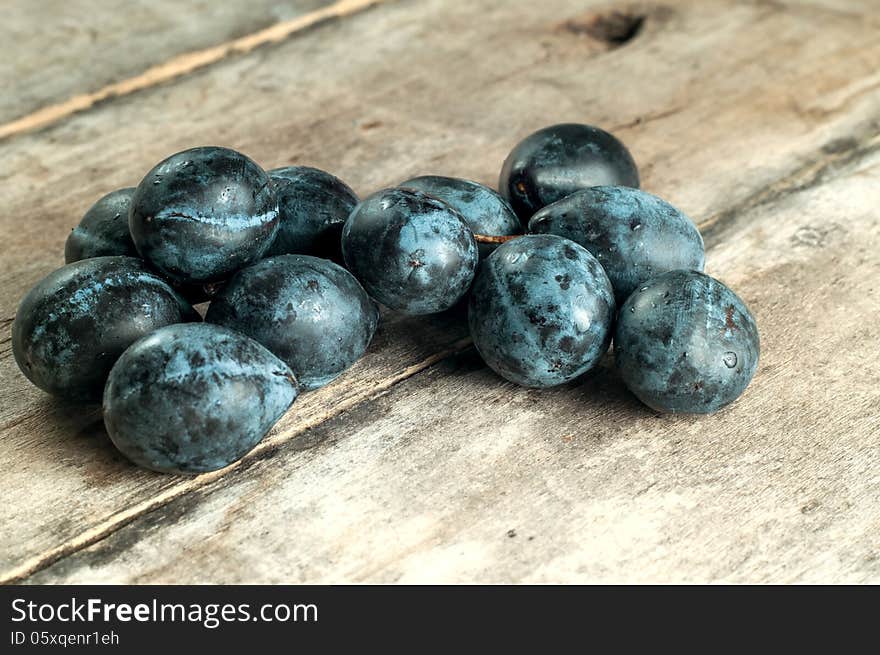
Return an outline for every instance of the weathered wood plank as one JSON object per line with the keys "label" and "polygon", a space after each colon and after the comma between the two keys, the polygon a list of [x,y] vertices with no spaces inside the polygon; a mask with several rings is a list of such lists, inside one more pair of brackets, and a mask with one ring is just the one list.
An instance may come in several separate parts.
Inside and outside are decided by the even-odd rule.
{"label": "weathered wood plank", "polygon": [[[639,37],[615,51],[587,36],[579,26],[592,20],[581,1],[555,0],[537,10],[529,3],[474,2],[454,6],[434,0],[386,6],[321,28],[280,45],[214,67],[180,82],[117,100],[35,135],[24,135],[0,145],[7,205],[0,222],[4,253],[0,267],[0,316],[9,322],[18,298],[30,284],[57,264],[67,229],[94,198],[107,189],[135,182],[143,170],[169,152],[200,143],[219,142],[243,149],[270,166],[296,161],[333,169],[364,192],[423,171],[463,175],[491,182],[512,142],[532,129],[556,120],[583,120],[616,127],[642,162],[647,188],[663,194],[699,219],[727,225],[731,209],[765,200],[768,183],[785,185],[846,156],[856,142],[875,132],[878,98],[871,90],[880,56],[874,31],[849,17],[790,14],[784,6],[694,1],[651,11]],[[78,416],[30,388],[14,369],[6,344],[0,345],[0,414],[4,469],[38,474],[3,477],[0,494],[17,500],[0,508],[0,522],[18,529],[0,534],[0,553],[6,573],[33,570],[106,534],[138,514],[217,478],[181,481],[140,472],[117,461],[99,439],[79,440],[73,435],[94,422],[95,414]],[[375,349],[344,382],[310,401],[314,418],[333,415],[337,393],[354,399],[348,407],[431,361],[437,352],[456,350],[460,332],[418,345]],[[295,415],[279,427],[273,444],[291,439],[304,426]],[[358,57],[350,57],[352,43],[359,43]]]}
{"label": "weathered wood plank", "polygon": [[656,415],[629,396],[608,365],[586,383],[550,391],[527,390],[507,384],[483,367],[474,353],[439,365],[351,412],[312,431],[289,447],[126,527],[106,539],[36,575],[33,582],[448,582],[477,580],[499,582],[879,582],[880,573],[880,374],[864,363],[880,361],[880,324],[852,318],[880,316],[880,216],[880,141],[876,139],[874,154],[854,164],[837,180],[783,197],[742,217],[727,239],[708,250],[710,270],[735,286],[755,311],[762,333],[762,363],[752,386],[736,404],[714,416],[682,417]]}
{"label": "weathered wood plank", "polygon": [[[787,9],[793,11],[813,12],[817,10],[827,12],[841,16],[848,16],[861,21],[877,22],[878,17],[875,9],[872,5],[861,0],[795,0],[784,3]],[[781,0],[757,0],[757,2],[781,2]]]}
{"label": "weathered wood plank", "polygon": [[[3,430],[3,493],[2,524],[17,527],[0,535],[0,560],[7,571],[22,563],[15,555],[21,544],[40,545],[35,560],[51,560],[138,514],[223,475],[218,473],[192,479],[156,474],[134,468],[110,445],[98,409],[86,409],[43,398],[35,414]],[[250,456],[270,456],[281,442],[349,409],[444,358],[469,346],[466,327],[456,314],[426,318],[385,316],[367,355],[334,383],[302,396],[296,403],[296,411],[286,415]],[[34,505],[41,507],[42,518],[34,515]],[[40,497],[33,497],[38,488]]]}
{"label": "weathered wood plank", "polygon": [[133,1],[127,0],[14,0],[4,5],[4,19],[0,24],[0,43],[5,45],[0,62],[0,88],[5,89],[0,101],[0,125],[50,105],[84,94],[138,74],[177,55],[216,45],[325,6],[334,0],[249,0],[213,4],[164,0]]}

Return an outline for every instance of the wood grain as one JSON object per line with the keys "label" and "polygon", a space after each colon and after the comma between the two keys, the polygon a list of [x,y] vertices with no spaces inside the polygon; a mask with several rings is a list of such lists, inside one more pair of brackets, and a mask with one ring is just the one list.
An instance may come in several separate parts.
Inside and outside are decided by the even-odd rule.
{"label": "wood grain", "polygon": [[708,253],[711,272],[731,283],[753,308],[762,332],[763,350],[760,371],[744,397],[725,411],[706,417],[660,416],[637,404],[607,365],[585,383],[545,392],[516,388],[490,373],[473,353],[440,364],[392,389],[388,394],[315,429],[272,458],[262,460],[138,520],[99,543],[36,575],[34,582],[329,582],[717,582],[880,582],[880,373],[863,363],[880,360],[880,324],[849,319],[880,315],[880,219],[874,210],[880,198],[880,142],[876,153],[854,163],[835,179],[760,207]]}
{"label": "wood grain", "polygon": [[[0,25],[0,43],[7,45],[0,60],[0,83],[5,92],[0,100],[0,138],[28,129],[39,127],[113,96],[164,81],[206,63],[206,53],[216,60],[241,49],[240,45],[255,33],[265,38],[267,28],[276,31],[311,25],[311,19],[302,20],[302,16],[325,9],[333,0],[250,0],[209,4],[203,1],[135,0],[11,0]],[[263,44],[269,39],[257,37]],[[226,49],[217,53],[217,45]]]}
{"label": "wood grain", "polygon": [[[759,218],[762,207],[778,204],[804,186],[818,186],[865,155],[877,133],[880,49],[875,28],[852,13],[794,11],[780,3],[688,2],[646,5],[644,26],[636,38],[619,48],[585,35],[578,26],[594,19],[603,4],[553,0],[537,11],[530,3],[505,3],[489,0],[454,5],[429,0],[389,5],[316,28],[277,45],[227,60],[175,82],[111,101],[36,134],[21,135],[0,144],[5,169],[0,169],[8,209],[0,217],[4,251],[0,271],[0,316],[9,324],[18,298],[30,284],[57,265],[66,232],[93,199],[110,188],[133,183],[154,162],[174,150],[207,142],[239,147],[266,164],[307,163],[331,169],[363,192],[420,173],[456,174],[492,183],[504,155],[519,137],[547,123],[568,120],[594,122],[616,130],[632,148],[644,172],[645,186],[681,206],[725,244]],[[5,471],[0,493],[11,500],[0,509],[0,523],[19,527],[0,534],[3,580],[20,578],[67,557],[144,516],[160,521],[171,508],[230,484],[242,473],[184,480],[151,475],[123,464],[104,443],[97,415],[57,404],[29,387],[13,367],[7,344],[0,344],[0,430]],[[270,444],[243,464],[241,470],[273,468],[271,462],[309,441],[308,433],[343,412],[362,416],[365,402],[383,392],[423,394],[403,381],[463,346],[461,326],[435,330],[405,321],[388,329],[404,341],[379,342],[356,370],[328,389],[300,402],[275,433]],[[459,405],[436,388],[432,413],[460,420]],[[489,393],[503,407],[530,393],[502,385]],[[748,252],[722,271],[746,285]],[[435,479],[429,471],[401,463],[424,492]],[[493,378],[474,370],[475,386],[454,393],[479,396]],[[337,423],[325,439],[340,439],[353,425]],[[371,476],[379,494],[387,471],[379,466]],[[485,449],[493,433],[482,427],[474,432]],[[209,536],[207,524],[190,523],[201,541]],[[143,563],[131,574],[161,579]],[[500,560],[486,576],[501,575],[510,562]],[[779,217],[779,229],[788,229],[796,214]],[[88,567],[76,566],[70,576],[87,575]],[[318,568],[310,568],[313,579],[324,579]],[[262,569],[251,580],[272,578]],[[350,57],[352,43],[358,43],[358,57]],[[340,521],[348,510],[337,502]],[[706,438],[722,439],[713,427]],[[222,575],[209,567],[204,576]]]}
{"label": "wood grain", "polygon": [[[7,503],[1,511],[3,524],[18,527],[0,536],[4,543],[3,556],[13,551],[16,542],[42,545],[35,555],[24,559],[4,561],[5,575],[14,578],[85,546],[138,516],[223,476],[237,466],[193,478],[166,476],[134,468],[110,445],[98,409],[87,410],[48,399],[36,414],[4,430],[3,441],[16,445],[5,458],[3,488]],[[426,318],[414,318],[386,315],[367,355],[335,382],[301,397],[270,434],[248,455],[249,459],[271,456],[282,443],[378,394],[448,356],[468,346],[467,330],[459,314],[450,314]],[[33,515],[35,483],[45,481],[38,504],[47,514],[41,518]]]}

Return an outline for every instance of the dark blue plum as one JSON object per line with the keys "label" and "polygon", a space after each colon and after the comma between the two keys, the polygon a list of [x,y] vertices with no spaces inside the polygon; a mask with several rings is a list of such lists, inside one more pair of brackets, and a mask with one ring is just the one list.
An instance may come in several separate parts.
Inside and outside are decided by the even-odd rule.
{"label": "dark blue plum", "polygon": [[476,348],[486,363],[501,376],[523,386],[541,388],[554,386],[573,380],[593,367],[608,349],[615,309],[613,290],[601,265],[587,250],[573,242],[554,235],[526,235],[503,244],[482,263],[471,292],[468,317],[470,329]]}
{"label": "dark blue plum", "polygon": [[132,198],[129,225],[132,238],[141,256],[158,270],[177,282],[190,285],[223,280],[240,268],[261,258],[271,245],[278,227],[278,203],[268,174],[249,158],[233,150],[217,147],[199,147],[174,154],[153,168],[139,184]]}
{"label": "dark blue plum", "polygon": [[124,352],[110,373],[103,396],[104,422],[113,444],[135,464],[160,472],[194,474],[220,469],[240,459],[259,442],[296,399],[298,388],[295,378],[287,366],[259,343],[240,333],[213,324],[188,324],[165,327],[139,340]]}
{"label": "dark blue plum", "polygon": [[627,387],[646,405],[660,412],[711,413],[734,401],[743,393],[756,371],[759,355],[759,335],[754,319],[742,300],[721,282],[700,272],[683,270],[665,273],[645,283],[629,297],[620,310],[614,340],[616,365]]}
{"label": "dark blue plum", "polygon": [[[459,212],[467,225],[476,234],[494,236],[505,236],[521,234],[523,230],[519,219],[507,201],[492,189],[481,184],[465,179],[439,176],[420,176],[401,183],[401,187],[414,188],[440,199]],[[479,243],[480,256],[485,257],[497,248],[497,244]]]}
{"label": "dark blue plum", "polygon": [[689,218],[677,209],[654,195],[633,188],[619,187],[594,187],[577,192],[539,210],[529,222],[529,230],[534,233],[554,234],[573,240],[588,249],[602,264],[614,288],[618,305],[622,304],[643,281],[668,271],[682,269],[702,270],[704,263],[704,246],[699,230]]}
{"label": "dark blue plum", "polygon": [[267,256],[290,254],[311,255],[341,261],[341,249],[340,242],[343,225],[359,200],[353,190],[340,179],[322,170],[303,166],[292,166],[270,170],[269,174],[274,184],[279,205],[279,228],[273,244],[267,252]]}
{"label": "dark blue plum", "polygon": [[580,124],[561,124],[544,128],[532,134],[516,145],[504,162],[499,181],[499,191],[509,201],[524,225],[537,210],[582,189],[594,186],[639,186],[639,176],[635,162],[626,147],[614,136],[596,127]]}
{"label": "dark blue plum", "polygon": [[[66,264],[93,257],[118,255],[140,257],[131,237],[129,229],[129,215],[131,200],[136,188],[132,187],[117,190],[108,194],[95,203],[86,213],[80,223],[69,236],[65,245],[65,256]],[[222,286],[222,282],[199,283],[190,285],[172,281],[170,285],[191,304],[195,304],[208,301]]]}
{"label": "dark blue plum", "polygon": [[220,324],[243,333],[257,340],[289,365],[304,390],[315,389],[330,382],[363,355],[375,332],[378,322],[378,308],[351,273],[328,260],[302,255],[284,255],[265,259],[237,273],[211,303],[205,321]]}
{"label": "dark blue plum", "polygon": [[38,387],[53,395],[75,400],[96,401],[100,399],[105,380],[115,361],[130,344],[158,328],[175,323],[201,320],[190,305],[140,259],[115,256],[92,258],[69,264],[51,273],[28,292],[20,303],[12,328],[12,343],[15,360],[26,377]]}
{"label": "dark blue plum", "polygon": [[473,280],[479,256],[474,236],[459,213],[443,201],[413,189],[391,188],[374,193],[357,206],[346,223],[343,232],[342,247],[346,265],[373,298],[393,309],[412,315],[435,313],[450,309],[467,292]]}
{"label": "dark blue plum", "polygon": [[118,255],[125,256],[139,256],[129,232],[128,219],[132,196],[136,190],[132,187],[116,190],[102,197],[88,210],[68,237],[65,244],[65,262],[70,263],[89,258]]}

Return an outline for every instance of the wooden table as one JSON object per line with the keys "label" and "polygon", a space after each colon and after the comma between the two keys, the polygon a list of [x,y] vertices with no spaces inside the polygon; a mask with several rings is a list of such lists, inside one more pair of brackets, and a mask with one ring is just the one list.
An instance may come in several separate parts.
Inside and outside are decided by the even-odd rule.
{"label": "wooden table", "polygon": [[[222,3],[13,0],[1,27],[0,155],[2,275],[0,279],[0,458],[0,577],[7,582],[529,582],[590,581],[879,582],[880,578],[880,20],[874,0],[649,1],[612,16],[609,3],[580,0],[504,1],[238,0]],[[612,130],[630,146],[643,172],[644,187],[681,207],[699,223],[707,243],[707,271],[730,284],[754,310],[762,334],[762,361],[751,387],[733,407],[706,418],[651,413],[626,392],[607,362],[584,383],[542,392],[512,386],[488,371],[470,347],[466,327],[453,317],[409,318],[388,314],[367,356],[337,382],[301,398],[254,453],[226,470],[189,479],[155,474],[130,466],[112,449],[97,410],[56,401],[27,384],[12,360],[8,331],[19,299],[32,284],[62,263],[63,240],[88,206],[107,190],[135,184],[158,159],[186,147],[211,143],[240,149],[268,167],[301,162],[334,171],[363,194],[417,174],[458,175],[493,184],[507,151],[522,137],[545,124],[586,121]]]}

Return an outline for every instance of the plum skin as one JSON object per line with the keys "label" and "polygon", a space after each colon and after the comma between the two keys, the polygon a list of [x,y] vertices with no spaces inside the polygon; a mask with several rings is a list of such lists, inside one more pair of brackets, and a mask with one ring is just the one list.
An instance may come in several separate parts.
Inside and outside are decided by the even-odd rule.
{"label": "plum skin", "polygon": [[279,227],[273,243],[266,253],[266,257],[287,254],[299,254],[316,256],[338,261],[342,261],[340,241],[343,225],[359,201],[358,197],[352,189],[339,178],[322,170],[305,166],[288,166],[267,171],[275,186],[279,207]]}
{"label": "plum skin", "polygon": [[[132,197],[135,191],[135,186],[114,191],[102,197],[87,211],[80,222],[72,231],[65,243],[65,262],[70,263],[84,259],[102,256],[127,256],[141,258],[131,238],[129,227],[129,216]],[[173,288],[191,304],[196,304],[209,301],[224,282],[198,283],[191,285],[170,281]]]}
{"label": "plum skin", "polygon": [[443,201],[413,189],[392,188],[381,190],[364,199],[351,214],[343,229],[342,248],[346,265],[373,298],[392,309],[413,315],[442,312],[454,306],[467,292],[474,278],[479,255],[474,236],[459,213]]}
{"label": "plum skin", "polygon": [[[467,179],[429,175],[412,178],[403,182],[398,186],[416,189],[442,200],[458,211],[471,231],[476,234],[494,236],[511,236],[523,233],[522,224],[510,205],[502,196],[489,187]],[[480,257],[484,258],[496,249],[498,244],[478,243]]]}
{"label": "plum skin", "polygon": [[502,377],[525,387],[545,388],[571,381],[591,369],[608,350],[615,311],[615,304],[612,287],[599,262],[585,249],[572,241],[553,235],[525,235],[501,245],[482,264],[470,294],[468,321],[475,347],[486,363]]}
{"label": "plum skin", "polygon": [[696,225],[682,212],[656,196],[633,187],[594,187],[577,192],[539,210],[529,221],[529,232],[554,234],[573,240],[588,249],[602,264],[614,288],[617,304],[621,305],[642,282],[667,271],[685,269],[702,271],[704,264],[704,244]]}
{"label": "plum skin", "polygon": [[126,457],[139,466],[165,473],[194,474],[220,469],[238,460],[256,445],[293,403],[299,393],[296,380],[287,366],[258,343],[246,336],[221,326],[203,323],[166,326],[137,341],[123,353],[110,372],[103,396],[104,422],[112,442]]}
{"label": "plum skin", "polygon": [[237,273],[211,303],[205,321],[226,326],[254,338],[286,363],[292,370],[303,390],[311,390],[329,383],[362,356],[372,339],[378,324],[378,308],[351,273],[330,261],[305,255],[284,255],[265,259]]}
{"label": "plum skin", "polygon": [[65,243],[65,263],[72,263],[84,259],[102,256],[139,256],[130,234],[128,220],[131,201],[135,188],[130,187],[116,190],[107,194],[94,203],[87,211],[68,237]]}
{"label": "plum skin", "polygon": [[136,257],[108,256],[85,259],[65,266],[51,273],[32,288],[21,301],[13,324],[12,339],[15,360],[26,377],[39,388],[53,395],[73,400],[96,401],[100,399],[105,380],[115,361],[130,344],[156,329],[169,324],[201,320],[193,308],[159,276]]}
{"label": "plum skin", "polygon": [[681,270],[665,273],[646,282],[630,296],[621,308],[614,336],[615,365],[625,384],[643,403],[660,412],[701,414],[714,412],[737,399],[749,384],[757,368],[760,350],[759,334],[754,318],[742,300],[721,282],[701,272]]}
{"label": "plum skin", "polygon": [[550,126],[533,133],[518,143],[509,154],[503,165],[499,180],[499,191],[509,202],[525,226],[536,211],[577,191],[594,186],[621,186],[640,187],[638,170],[630,152],[616,137],[599,128],[587,125],[570,123]]}
{"label": "plum skin", "polygon": [[192,285],[223,280],[240,268],[261,258],[271,245],[278,227],[278,203],[269,175],[249,158],[233,150],[219,147],[199,147],[176,153],[156,165],[138,185],[132,198],[129,219],[131,236],[140,255],[159,271],[177,283]]}

